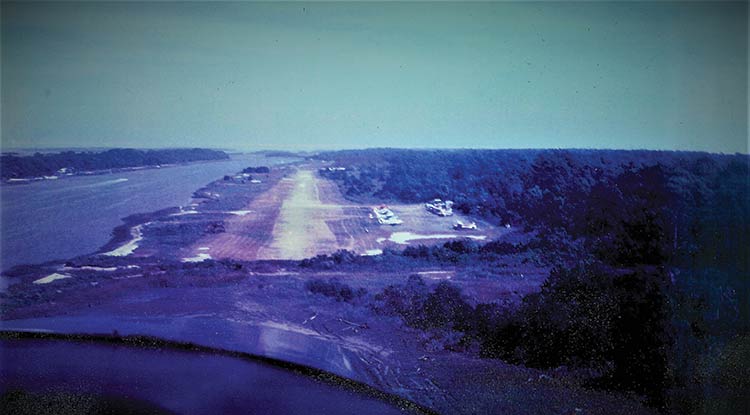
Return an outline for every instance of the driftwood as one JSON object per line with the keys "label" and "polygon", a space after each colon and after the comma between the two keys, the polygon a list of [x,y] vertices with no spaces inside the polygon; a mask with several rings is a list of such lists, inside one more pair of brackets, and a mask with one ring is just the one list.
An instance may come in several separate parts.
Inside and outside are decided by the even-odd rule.
{"label": "driftwood", "polygon": [[342,318],[337,319],[343,323],[347,324],[352,327],[354,328],[363,329],[369,329],[369,326],[365,323],[357,323],[346,320]]}
{"label": "driftwood", "polygon": [[315,319],[318,315],[316,312],[314,315],[310,317],[303,321],[303,325],[309,322],[310,322]]}

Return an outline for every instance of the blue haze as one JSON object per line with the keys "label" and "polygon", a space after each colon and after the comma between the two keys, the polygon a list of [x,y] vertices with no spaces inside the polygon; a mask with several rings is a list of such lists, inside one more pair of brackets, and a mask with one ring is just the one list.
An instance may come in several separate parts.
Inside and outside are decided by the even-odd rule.
{"label": "blue haze", "polygon": [[7,147],[125,146],[132,147],[204,146],[234,148],[320,149],[378,147],[583,148],[634,148],[748,152],[748,2],[618,2],[366,3],[87,2],[23,3],[2,2],[2,144]]}

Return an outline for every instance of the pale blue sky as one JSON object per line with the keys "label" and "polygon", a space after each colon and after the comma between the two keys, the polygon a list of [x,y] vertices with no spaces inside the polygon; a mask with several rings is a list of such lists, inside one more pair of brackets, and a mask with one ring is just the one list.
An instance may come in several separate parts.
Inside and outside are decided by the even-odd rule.
{"label": "pale blue sky", "polygon": [[374,147],[589,148],[639,148],[747,152],[748,104],[748,3],[410,3],[12,3],[2,2],[2,143],[4,147],[128,146],[133,147],[198,146],[250,149],[317,149]]}

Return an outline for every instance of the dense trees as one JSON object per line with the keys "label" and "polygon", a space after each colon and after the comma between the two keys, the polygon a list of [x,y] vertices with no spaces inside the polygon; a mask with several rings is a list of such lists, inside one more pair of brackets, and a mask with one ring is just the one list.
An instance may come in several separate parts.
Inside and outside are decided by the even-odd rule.
{"label": "dense trees", "polygon": [[[495,255],[522,252],[534,245],[555,268],[540,293],[527,296],[518,310],[503,309],[499,304],[481,304],[457,313],[434,306],[443,315],[452,316],[449,325],[480,341],[483,354],[538,367],[573,366],[594,368],[600,372],[596,385],[637,392],[647,397],[653,405],[686,412],[724,408],[710,401],[718,396],[730,396],[736,406],[743,404],[736,374],[748,372],[747,344],[750,337],[750,293],[748,255],[750,244],[750,159],[747,155],[638,151],[553,150],[453,151],[368,150],[328,153],[321,156],[348,169],[330,174],[351,198],[420,202],[436,197],[455,200],[454,208],[489,219],[499,224],[510,222],[534,231],[538,238],[524,247],[494,241],[483,246],[458,242],[436,247],[409,247],[401,255],[422,260],[473,263],[464,257],[492,261]],[[407,294],[398,296],[395,289],[385,291],[381,299],[413,326],[425,326],[422,315],[428,315],[426,300],[414,303],[414,287],[401,287]]]}
{"label": "dense trees", "polygon": [[310,280],[305,283],[305,288],[312,293],[318,294],[336,299],[338,301],[351,302],[357,298],[364,296],[366,294],[366,290],[362,288],[356,290],[347,285],[335,279],[329,280],[328,281],[313,279],[315,280]]}
{"label": "dense trees", "polygon": [[628,271],[612,270],[600,264],[592,264],[569,270],[555,269],[540,293],[527,296],[516,317],[519,334],[513,356],[521,362],[537,367],[586,366],[602,370],[602,376],[595,383],[623,390],[631,390],[648,397],[653,404],[662,406],[668,381],[667,354],[672,340],[669,328],[669,313],[668,280],[661,270],[641,267]]}
{"label": "dense trees", "polygon": [[245,173],[255,173],[264,174],[270,173],[270,168],[266,166],[261,166],[255,167],[250,167],[245,168],[242,172]]}

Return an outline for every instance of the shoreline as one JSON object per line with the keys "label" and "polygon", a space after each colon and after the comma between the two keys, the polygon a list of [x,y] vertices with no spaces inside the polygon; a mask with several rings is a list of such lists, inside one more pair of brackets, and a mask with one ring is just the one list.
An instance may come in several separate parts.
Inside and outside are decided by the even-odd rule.
{"label": "shoreline", "polygon": [[[154,243],[147,237],[144,227],[149,224],[172,220],[179,224],[190,223],[192,218],[185,216],[208,216],[218,222],[223,222],[229,216],[243,216],[250,211],[243,210],[248,202],[271,187],[286,174],[288,167],[298,162],[293,161],[276,165],[271,168],[281,170],[272,174],[275,178],[270,181],[266,180],[259,184],[250,183],[251,188],[258,191],[245,192],[244,197],[238,202],[227,201],[222,198],[216,199],[214,195],[223,195],[215,189],[227,181],[220,178],[199,187],[193,192],[191,203],[187,206],[176,206],[145,213],[140,213],[127,216],[121,219],[123,223],[112,230],[112,237],[107,243],[91,254],[83,254],[82,258],[90,255],[103,256],[117,256],[124,257],[132,255],[141,245]],[[211,203],[230,204],[219,209],[213,209],[206,205]],[[136,244],[126,253],[113,253],[126,248],[131,243]],[[264,174],[267,180],[270,174]],[[187,247],[182,245],[178,250]]]}
{"label": "shoreline", "polygon": [[[177,201],[159,206],[142,205],[137,209],[131,209],[132,214],[118,215],[113,217],[112,223],[104,229],[98,230],[96,243],[89,243],[87,249],[65,255],[56,255],[45,257],[40,259],[28,258],[24,261],[9,261],[9,266],[0,268],[2,275],[6,275],[16,267],[26,267],[41,266],[50,262],[62,262],[100,255],[116,249],[132,239],[131,228],[158,219],[164,219],[172,214],[179,213],[181,208],[178,204],[184,204],[183,209],[191,209],[198,204],[202,203],[206,200],[198,194],[200,190],[208,188],[222,182],[223,175],[235,174],[248,166],[267,165],[281,169],[300,161],[299,159],[276,160],[254,157],[253,153],[232,154],[230,160],[199,161],[170,165],[169,167],[178,167],[173,172],[178,172],[182,169],[214,171],[220,170],[225,172],[214,174],[204,174],[203,179],[194,181],[185,188],[187,200]],[[75,186],[78,182],[72,181],[59,185],[41,186],[44,191],[66,188],[70,182]],[[0,182],[0,190],[5,186],[9,193],[13,187],[23,184],[39,183],[39,181],[22,183],[10,183]],[[33,192],[41,187],[21,187],[16,191]],[[154,167],[149,168],[129,169],[130,171],[143,170],[149,170],[154,174],[161,175]],[[235,208],[227,209],[240,214],[244,205],[240,204]],[[82,179],[84,184],[94,180],[111,180],[103,177],[100,179]],[[253,189],[265,188],[266,184],[252,184]],[[97,176],[104,176],[110,174],[109,170],[97,172]],[[229,161],[231,164],[215,164],[212,162],[224,162]],[[118,181],[134,180],[138,177],[129,179],[119,178]],[[221,215],[213,215],[217,220],[221,219]],[[143,207],[150,210],[139,212]],[[166,175],[182,173],[169,173],[165,170]]]}
{"label": "shoreline", "polygon": [[[146,213],[140,213],[127,216],[120,219],[124,222],[111,230],[112,236],[109,241],[94,252],[90,254],[85,254],[81,256],[98,255],[106,255],[119,249],[129,242],[133,240],[133,229],[140,226],[157,219],[180,211],[178,206],[168,208]],[[111,255],[115,257],[120,255]],[[142,240],[142,232],[141,237]]]}
{"label": "shoreline", "polygon": [[203,160],[177,163],[154,165],[138,166],[98,170],[89,171],[48,176],[16,178],[6,178],[0,179],[0,186],[11,186],[26,185],[36,183],[79,177],[97,176],[130,172],[144,170],[148,170],[186,166],[196,164],[224,162],[232,160],[230,154],[230,158],[221,160]]}

